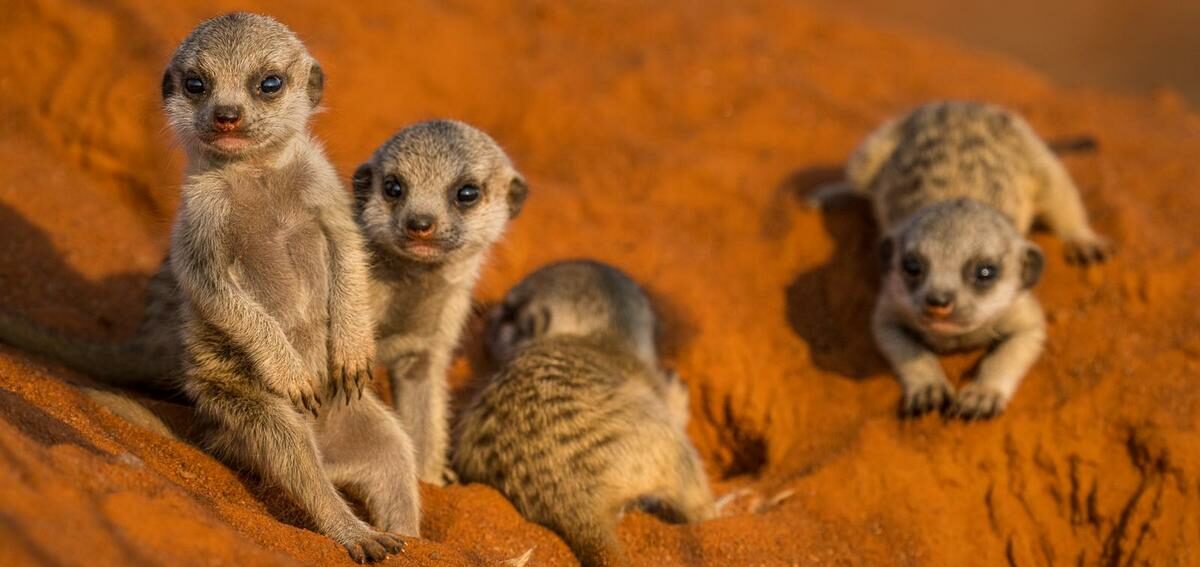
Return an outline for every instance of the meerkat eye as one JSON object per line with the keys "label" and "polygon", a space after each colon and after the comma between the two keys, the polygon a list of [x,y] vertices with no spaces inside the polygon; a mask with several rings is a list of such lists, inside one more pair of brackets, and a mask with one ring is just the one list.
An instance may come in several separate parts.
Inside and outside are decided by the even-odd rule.
{"label": "meerkat eye", "polygon": [[901,268],[907,276],[914,278],[921,276],[924,270],[924,264],[919,257],[910,254],[903,257],[901,261]]}
{"label": "meerkat eye", "polygon": [[204,80],[200,77],[194,75],[184,78],[183,85],[186,92],[193,95],[202,95],[206,90],[206,85]]}
{"label": "meerkat eye", "polygon": [[990,283],[999,275],[999,269],[996,265],[989,263],[981,263],[975,267],[974,277],[977,283],[984,284]]}
{"label": "meerkat eye", "polygon": [[282,78],[277,75],[269,75],[262,80],[259,87],[262,92],[266,94],[273,94],[279,92],[282,88],[284,83]]}
{"label": "meerkat eye", "polygon": [[383,186],[383,191],[386,196],[392,199],[398,199],[403,197],[405,193],[405,187],[397,178],[388,176],[384,181]]}
{"label": "meerkat eye", "polygon": [[455,197],[458,203],[462,205],[470,205],[475,203],[480,197],[481,191],[476,185],[470,184],[466,184],[458,189]]}

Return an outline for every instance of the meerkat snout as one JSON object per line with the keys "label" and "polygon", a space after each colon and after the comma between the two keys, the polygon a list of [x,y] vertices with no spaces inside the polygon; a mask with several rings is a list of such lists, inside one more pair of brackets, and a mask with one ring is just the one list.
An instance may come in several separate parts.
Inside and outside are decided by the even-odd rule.
{"label": "meerkat snout", "polygon": [[404,129],[378,150],[371,161],[359,167],[353,178],[360,220],[368,239],[393,253],[417,262],[438,263],[477,253],[498,239],[508,221],[519,212],[527,191],[525,182],[498,145],[486,134],[464,123],[445,120],[435,120],[414,125]]}
{"label": "meerkat snout", "polygon": [[181,44],[164,73],[161,87],[164,105],[171,127],[185,144],[204,153],[228,158],[258,153],[290,139],[305,128],[309,117],[321,98],[324,80],[322,71],[295,34],[269,17],[239,12],[202,24]]}
{"label": "meerkat snout", "polygon": [[213,113],[213,125],[216,130],[222,132],[230,132],[236,130],[241,122],[242,107],[237,106],[225,105],[214,108]]}
{"label": "meerkat snout", "polygon": [[1040,249],[1021,235],[1007,218],[993,208],[970,199],[956,199],[930,206],[898,229],[881,244],[885,261],[885,291],[915,326],[934,334],[963,333],[978,329],[1006,311],[1021,292],[1033,286],[1039,278],[1043,261]]}

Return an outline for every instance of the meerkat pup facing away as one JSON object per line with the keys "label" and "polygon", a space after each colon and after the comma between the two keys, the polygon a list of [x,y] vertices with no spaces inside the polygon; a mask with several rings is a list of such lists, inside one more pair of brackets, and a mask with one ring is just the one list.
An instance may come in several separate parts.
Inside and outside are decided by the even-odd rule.
{"label": "meerkat pup facing away", "polygon": [[[990,417],[1003,411],[1026,372],[1041,353],[1045,335],[1045,323],[1039,304],[1030,291],[1039,278],[1043,263],[1042,251],[1025,237],[1036,219],[1043,222],[1063,240],[1068,261],[1080,263],[1104,261],[1111,246],[1091,228],[1078,192],[1064,167],[1024,120],[1012,112],[994,105],[966,102],[943,102],[924,105],[906,116],[892,120],[870,135],[854,153],[847,164],[847,187],[870,198],[882,232],[883,283],[872,324],[876,341],[896,372],[904,390],[901,413],[913,416],[944,407],[950,415],[966,418]],[[977,378],[956,394],[933,352],[979,348],[991,349],[979,365]]]}
{"label": "meerkat pup facing away", "polygon": [[353,178],[357,219],[367,239],[370,254],[372,308],[377,324],[379,359],[388,366],[395,407],[415,442],[421,480],[439,485],[447,478],[448,420],[447,372],[470,307],[470,297],[487,250],[500,238],[509,220],[519,213],[527,194],[526,182],[497,143],[481,131],[461,122],[438,120],[409,125],[378,149],[369,161],[358,168]]}
{"label": "meerkat pup facing away", "polygon": [[[350,200],[307,124],[322,95],[323,73],[300,41],[288,28],[268,17],[237,12],[201,23],[178,48],[163,78],[162,89],[168,121],[187,151],[188,161],[169,257],[181,293],[184,391],[195,402],[210,450],[280,486],[310,517],[317,530],[345,546],[356,561],[375,561],[403,548],[397,534],[417,536],[419,514],[411,443],[399,423],[367,387],[374,354],[363,243],[353,220]],[[334,485],[360,497],[380,532],[355,516]]]}
{"label": "meerkat pup facing away", "polygon": [[647,498],[679,520],[693,522],[713,517],[714,505],[699,456],[684,432],[688,416],[686,387],[672,374],[659,369],[654,343],[655,320],[647,297],[629,277],[608,265],[588,261],[572,261],[550,265],[530,275],[509,292],[490,317],[486,346],[502,366],[464,411],[457,426],[454,464],[462,480],[490,484],[505,494],[525,517],[553,529],[564,539],[585,566],[624,564],[626,559],[614,534],[621,510]]}

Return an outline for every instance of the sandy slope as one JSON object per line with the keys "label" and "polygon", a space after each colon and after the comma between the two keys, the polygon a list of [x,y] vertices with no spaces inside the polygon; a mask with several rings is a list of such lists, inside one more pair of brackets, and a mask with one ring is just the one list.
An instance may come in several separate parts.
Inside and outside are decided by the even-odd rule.
{"label": "sandy slope", "polygon": [[[636,514],[622,524],[622,536],[643,565],[1194,565],[1200,563],[1200,395],[1193,382],[1200,365],[1200,235],[1194,220],[1200,212],[1200,120],[1171,95],[1145,100],[1061,89],[1005,60],[863,27],[802,7],[750,2],[609,3],[573,9],[557,2],[449,2],[299,10],[288,2],[257,2],[254,9],[277,15],[301,34],[328,72],[327,110],[315,126],[345,176],[396,128],[423,117],[450,116],[476,123],[502,141],[531,180],[532,199],[486,271],[477,299],[491,302],[523,274],[552,259],[584,255],[619,264],[653,289],[667,315],[666,358],[691,385],[694,437],[721,493],[741,487],[794,495],[768,510],[681,528]],[[1007,415],[990,423],[898,422],[893,413],[900,391],[866,337],[865,326],[875,287],[870,222],[863,206],[813,213],[797,197],[832,176],[852,145],[883,117],[934,97],[970,97],[1012,104],[1049,137],[1086,133],[1100,140],[1100,153],[1068,159],[1099,228],[1120,243],[1120,256],[1108,266],[1080,271],[1061,262],[1058,242],[1039,235],[1050,261],[1039,291],[1051,318],[1048,353],[1032,371]],[[173,46],[197,21],[243,2],[9,0],[1,30],[0,90],[0,307],[82,335],[118,337],[136,324],[145,281],[163,253],[182,162],[157,109],[158,78]],[[349,563],[335,543],[302,528],[303,520],[273,491],[227,469],[190,446],[138,429],[97,408],[68,385],[87,379],[0,346],[0,564],[202,564]],[[399,565],[484,565],[534,549],[533,565],[572,565],[567,548],[546,530],[524,522],[496,492],[476,486],[424,490],[427,540],[413,543]],[[955,377],[973,361],[972,356],[946,361]],[[455,371],[462,380],[474,373],[466,359]]]}

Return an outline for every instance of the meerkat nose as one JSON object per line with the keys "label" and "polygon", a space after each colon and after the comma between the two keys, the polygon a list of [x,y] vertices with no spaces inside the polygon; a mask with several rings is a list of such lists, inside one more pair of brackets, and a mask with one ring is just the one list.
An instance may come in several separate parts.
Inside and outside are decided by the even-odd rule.
{"label": "meerkat nose", "polygon": [[431,215],[421,214],[410,216],[406,221],[405,226],[406,231],[410,236],[418,238],[427,238],[433,233],[436,226],[435,220]]}
{"label": "meerkat nose", "polygon": [[953,292],[947,291],[931,291],[925,295],[925,309],[928,314],[941,317],[949,315],[953,309],[955,296]]}
{"label": "meerkat nose", "polygon": [[219,131],[224,132],[228,132],[237,128],[241,120],[241,109],[235,106],[229,105],[222,105],[215,108],[213,112],[213,119],[214,127]]}

